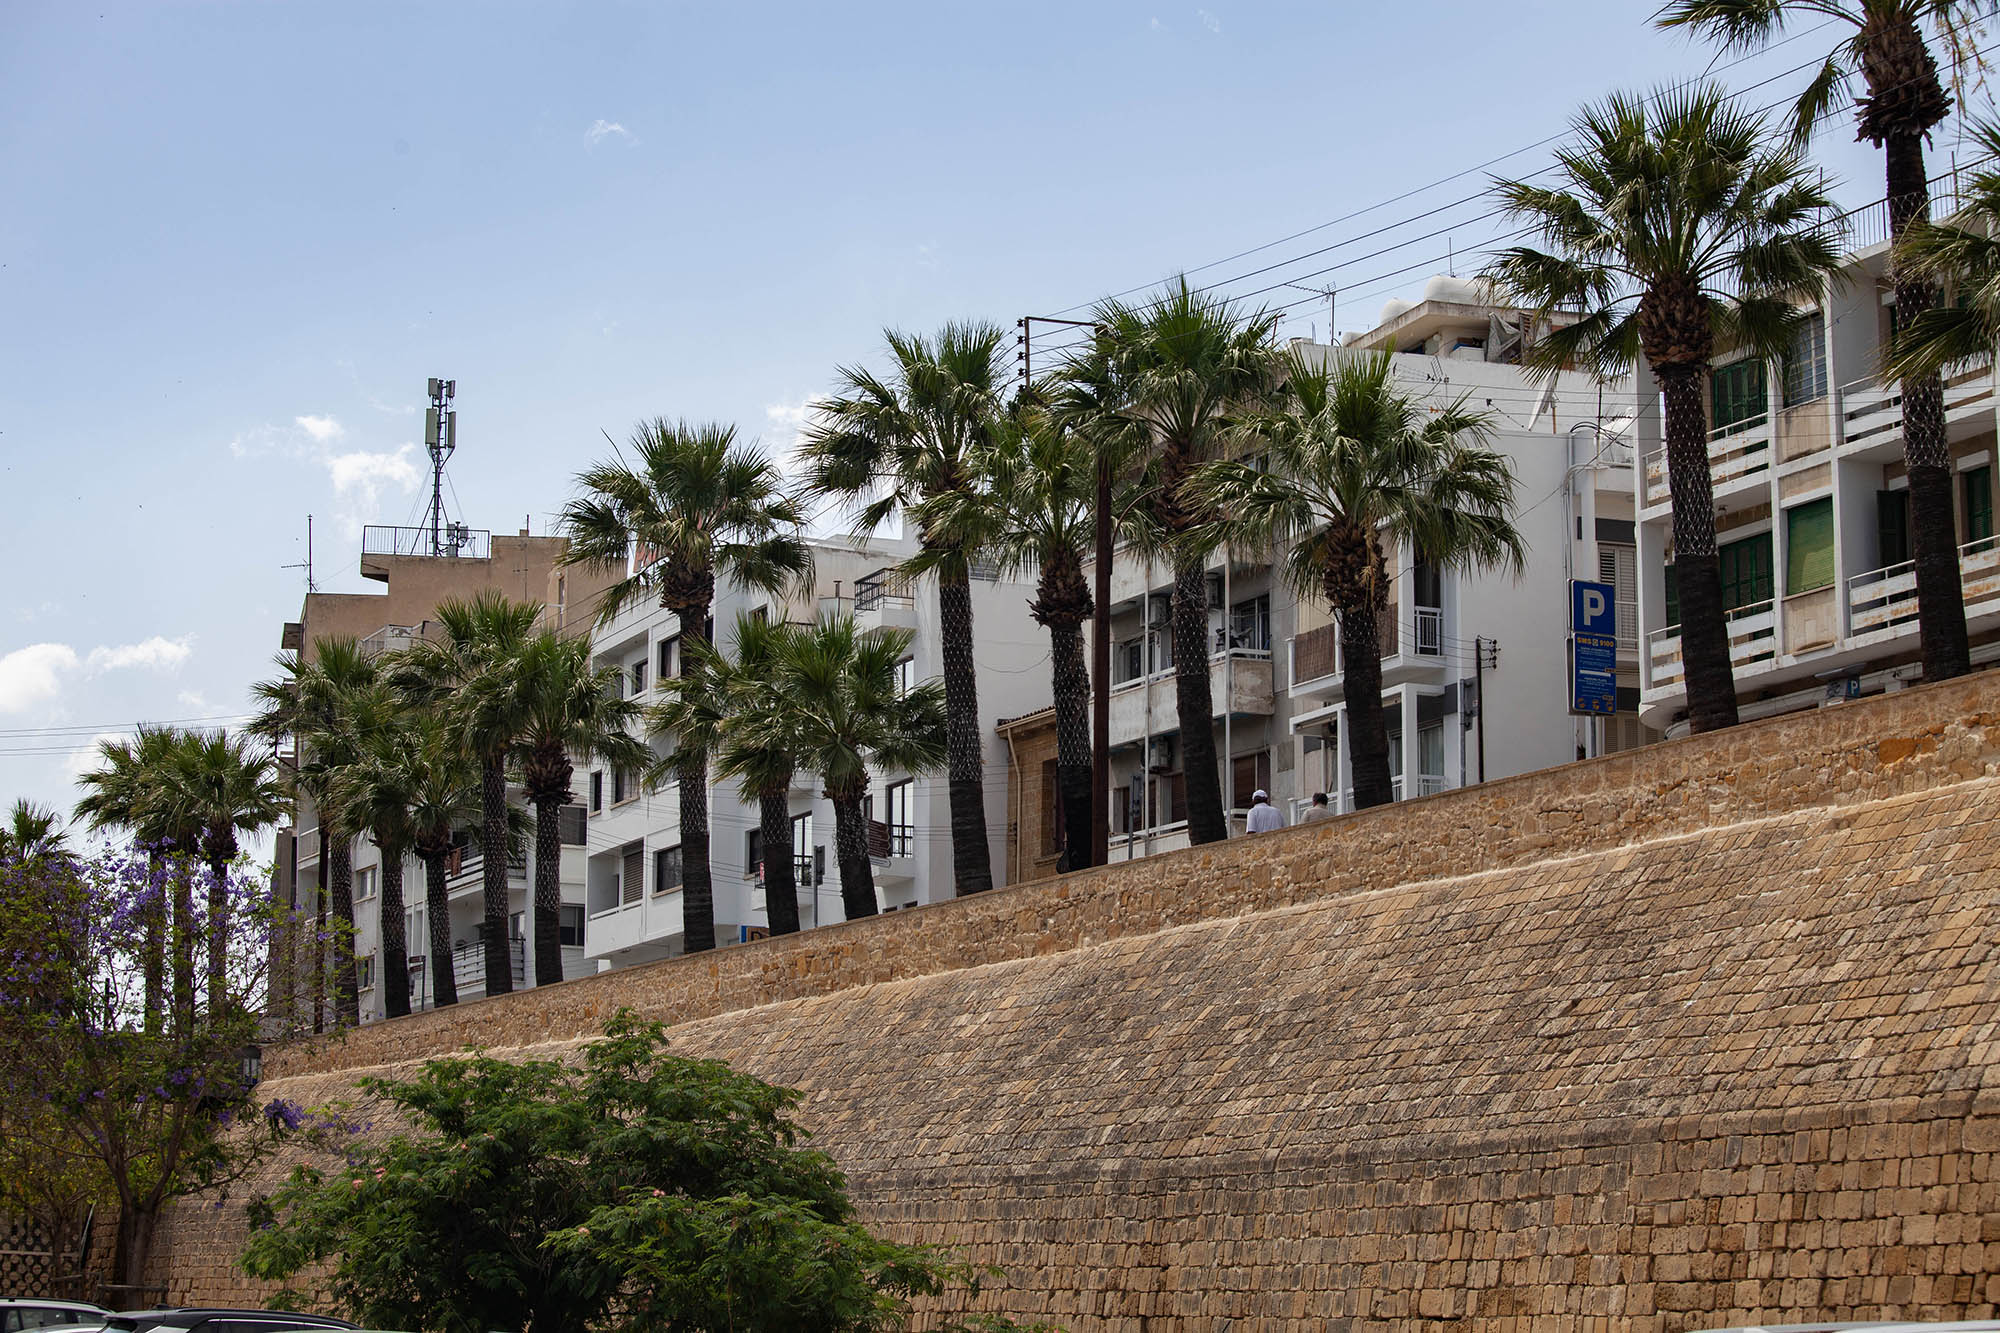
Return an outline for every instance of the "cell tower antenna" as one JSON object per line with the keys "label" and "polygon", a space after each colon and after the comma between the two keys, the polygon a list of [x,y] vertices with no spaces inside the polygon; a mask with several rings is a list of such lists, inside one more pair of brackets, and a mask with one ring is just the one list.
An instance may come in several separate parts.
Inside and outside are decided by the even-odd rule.
{"label": "cell tower antenna", "polygon": [[307,514],[306,556],[303,562],[288,564],[280,567],[290,569],[302,569],[305,574],[308,594],[317,593],[317,586],[313,570],[313,515]]}
{"label": "cell tower antenna", "polygon": [[425,412],[425,446],[432,462],[433,478],[433,493],[427,516],[430,547],[431,556],[456,555],[459,543],[445,514],[443,496],[445,465],[456,449],[456,411],[449,406],[455,395],[455,380],[432,378],[428,382],[430,405]]}

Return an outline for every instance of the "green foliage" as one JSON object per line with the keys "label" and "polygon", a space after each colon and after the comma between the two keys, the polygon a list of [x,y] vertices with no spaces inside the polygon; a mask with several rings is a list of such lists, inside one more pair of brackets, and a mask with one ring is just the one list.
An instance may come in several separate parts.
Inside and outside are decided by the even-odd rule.
{"label": "green foliage", "polygon": [[950,1251],[880,1241],[856,1223],[841,1174],[826,1155],[802,1149],[790,1113],[799,1097],[714,1062],[671,1055],[662,1028],[621,1013],[576,1061],[503,1061],[474,1053],[429,1062],[413,1080],[365,1080],[364,1087],[398,1109],[412,1128],[359,1147],[345,1171],[299,1167],[275,1195],[252,1210],[255,1230],[242,1264],[255,1277],[285,1280],[309,1274],[315,1285],[290,1292],[292,1300],[330,1301],[366,1325],[441,1333],[697,1330],[866,1330],[898,1327],[911,1297],[977,1285],[978,1271]]}

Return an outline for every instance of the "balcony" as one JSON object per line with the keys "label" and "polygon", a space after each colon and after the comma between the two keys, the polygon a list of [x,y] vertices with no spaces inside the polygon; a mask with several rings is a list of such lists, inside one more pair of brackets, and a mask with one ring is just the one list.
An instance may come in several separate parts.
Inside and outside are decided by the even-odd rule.
{"label": "balcony", "polygon": [[[1410,622],[1411,640],[1407,653],[1401,641],[1401,618],[1393,605],[1378,619],[1384,686],[1442,677],[1447,662],[1443,649],[1443,613],[1440,608],[1415,606]],[[1337,625],[1326,625],[1292,637],[1289,642],[1290,694],[1334,701],[1341,697],[1344,687],[1344,653],[1340,646]]]}
{"label": "balcony", "polygon": [[[454,948],[452,954],[453,974],[461,999],[485,995],[485,952],[483,943],[473,943]],[[508,947],[513,983],[517,989],[525,986],[527,978],[526,963],[526,941],[522,939],[509,939]]]}
{"label": "balcony", "polygon": [[379,525],[364,525],[361,552],[363,556],[429,557],[488,559],[491,553],[491,534],[489,530],[473,530],[462,524],[448,523],[436,529]]}
{"label": "balcony", "polygon": [[[1735,422],[1710,431],[1708,450],[1712,485],[1718,492],[1739,481],[1767,471],[1771,465],[1772,421],[1767,411],[1744,421]],[[1668,503],[1672,498],[1665,447],[1663,443],[1645,453],[1642,482],[1642,505],[1649,507]]]}
{"label": "balcony", "polygon": [[[1918,611],[1913,562],[1906,562],[1854,576],[1848,581],[1849,647],[1861,647],[1916,633]],[[1960,546],[1960,568],[1967,621],[2000,612],[2000,545],[1995,538],[1984,538]]]}
{"label": "balcony", "polygon": [[[1114,684],[1110,696],[1110,740],[1113,745],[1132,744],[1146,736],[1175,731],[1179,728],[1173,685],[1175,668],[1167,667]],[[1209,667],[1212,718],[1220,720],[1225,714],[1269,716],[1274,712],[1270,651],[1258,649],[1236,648],[1210,656]]]}
{"label": "balcony", "polygon": [[359,641],[358,648],[364,658],[373,659],[387,653],[403,650],[425,637],[421,628],[416,626],[386,625]]}
{"label": "balcony", "polygon": [[[1876,456],[1886,461],[1903,454],[1901,386],[1870,377],[1842,386],[1840,406],[1842,453],[1846,455]],[[1992,356],[1985,355],[1952,364],[1943,373],[1947,426],[1976,417],[1984,420],[1995,406]]]}
{"label": "balcony", "polygon": [[[483,887],[483,856],[477,847],[465,848],[454,848],[447,860],[447,893],[453,895]],[[527,874],[527,861],[524,853],[520,857],[509,856],[508,869],[510,881],[524,881]]]}
{"label": "balcony", "polygon": [[[1777,656],[1775,603],[1768,599],[1729,611],[1726,616],[1731,664],[1739,679],[1769,665]],[[1647,635],[1647,651],[1651,669],[1649,689],[1656,690],[1679,685],[1684,681],[1680,626],[1674,624]]]}

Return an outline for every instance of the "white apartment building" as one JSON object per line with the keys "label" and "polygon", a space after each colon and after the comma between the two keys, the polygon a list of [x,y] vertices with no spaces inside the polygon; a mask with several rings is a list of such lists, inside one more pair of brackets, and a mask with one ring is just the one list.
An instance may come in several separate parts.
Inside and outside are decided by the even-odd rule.
{"label": "white apartment building", "polygon": [[[1524,313],[1492,305],[1475,281],[1439,276],[1416,303],[1390,301],[1371,332],[1347,335],[1340,348],[1299,343],[1325,357],[1390,350],[1398,383],[1437,409],[1470,394],[1469,406],[1496,417],[1492,447],[1509,457],[1517,479],[1517,522],[1528,543],[1527,569],[1519,580],[1499,572],[1451,573],[1432,567],[1405,544],[1388,547],[1392,603],[1382,622],[1383,685],[1396,795],[1414,797],[1643,743],[1658,736],[1640,724],[1631,387],[1564,372],[1550,385],[1532,383],[1518,365]],[[1264,788],[1293,822],[1323,790],[1336,812],[1353,808],[1341,654],[1329,608],[1295,598],[1277,577],[1271,552],[1238,550],[1214,558],[1208,580],[1214,735],[1233,832],[1241,832],[1253,791]],[[1112,575],[1112,860],[1123,860],[1188,845],[1170,625],[1171,570],[1122,551]],[[1569,580],[1573,578],[1614,584],[1617,604],[1618,714],[1585,718],[1570,712]],[[1055,809],[1053,715],[1046,711],[1004,724],[1021,760],[1015,773],[1016,858],[1026,877],[1052,872],[1062,839]]]}
{"label": "white apartment building", "polygon": [[[632,776],[599,768],[579,772],[585,814],[583,956],[604,970],[684,952],[679,792],[672,784],[646,792]],[[935,585],[902,578],[893,568],[917,549],[910,540],[815,540],[815,576],[810,594],[782,597],[719,586],[714,615],[716,644],[729,653],[739,613],[804,622],[824,613],[853,612],[863,627],[901,627],[915,631],[906,668],[913,683],[941,675],[942,657]],[[1047,635],[1028,615],[1033,583],[987,573],[972,580],[977,684],[986,748],[986,804],[996,884],[1006,876],[1006,748],[992,727],[999,716],[1042,704],[1048,698]],[[871,774],[871,850],[878,905],[885,912],[954,896],[948,790],[944,775],[885,771]],[[710,780],[711,859],[718,944],[724,946],[768,933],[758,803],[727,780]],[[833,814],[816,774],[800,771],[791,789],[792,839],[802,929],[844,920],[833,840]],[[597,663],[618,667],[625,691],[645,702],[680,669],[680,626],[675,615],[648,598],[594,631]]]}
{"label": "white apartment building", "polygon": [[[1741,716],[1749,719],[1901,688],[1921,677],[1899,386],[1880,377],[1877,360],[1893,326],[1885,206],[1879,203],[1853,216],[1862,243],[1839,282],[1823,295],[1789,356],[1771,363],[1741,355],[1718,363],[1711,380],[1709,453],[1731,654]],[[1944,379],[1965,606],[1975,664],[2000,659],[2000,550],[1994,542],[1994,451],[2000,409],[1991,354],[1949,368]],[[1671,505],[1657,392],[1644,380],[1633,483],[1639,504],[1641,719],[1671,733],[1685,728],[1686,703],[1671,550]]]}

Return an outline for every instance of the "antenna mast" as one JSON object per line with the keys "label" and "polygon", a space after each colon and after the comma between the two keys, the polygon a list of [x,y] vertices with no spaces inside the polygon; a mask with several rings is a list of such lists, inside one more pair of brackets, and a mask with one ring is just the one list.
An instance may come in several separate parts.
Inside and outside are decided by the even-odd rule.
{"label": "antenna mast", "polygon": [[448,406],[455,395],[455,380],[432,378],[428,382],[430,404],[425,413],[425,444],[433,467],[433,495],[427,515],[430,538],[429,554],[433,556],[457,555],[460,542],[457,527],[446,519],[442,495],[445,465],[456,449],[456,412]]}

